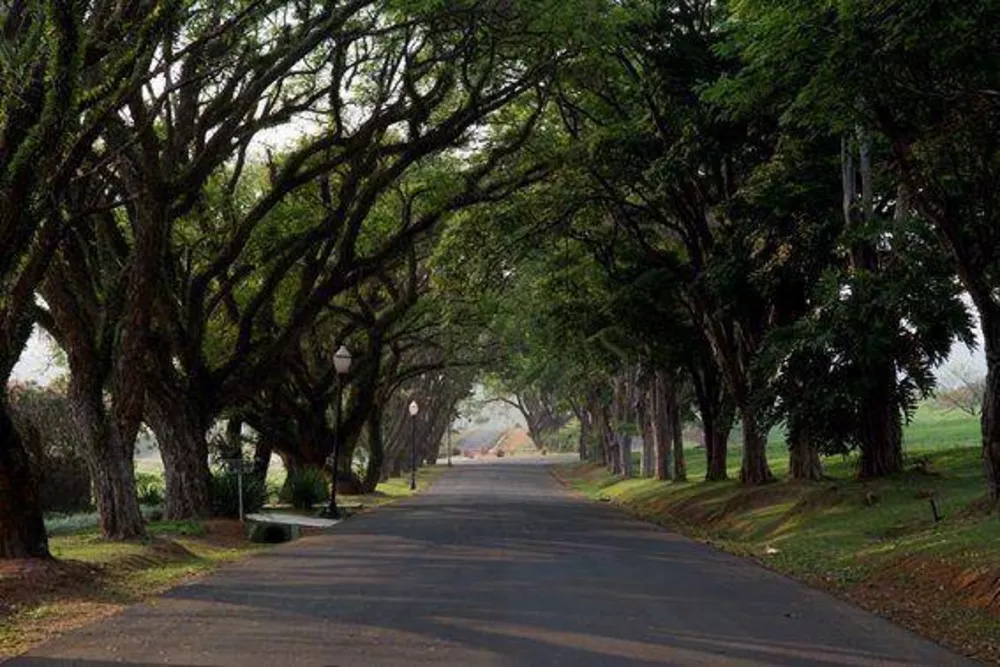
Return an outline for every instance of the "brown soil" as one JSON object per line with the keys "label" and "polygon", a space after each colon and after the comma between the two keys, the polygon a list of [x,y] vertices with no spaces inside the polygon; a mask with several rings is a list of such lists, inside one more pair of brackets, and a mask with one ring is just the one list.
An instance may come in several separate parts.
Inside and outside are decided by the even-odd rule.
{"label": "brown soil", "polygon": [[951,599],[957,599],[965,606],[975,609],[981,609],[1000,617],[1000,564],[993,563],[973,568],[960,566],[927,556],[908,556],[896,561],[879,575],[865,584],[872,585],[884,585],[904,584],[907,589],[915,591],[913,598],[945,591]]}
{"label": "brown soil", "polygon": [[[863,608],[886,617],[925,636],[941,642],[966,655],[989,664],[1000,664],[1000,636],[992,636],[981,628],[985,619],[1000,618],[1000,563],[991,563],[978,567],[962,566],[925,555],[903,556],[865,575],[862,581],[847,585],[825,576],[805,577],[806,583],[847,598]],[[788,482],[741,490],[723,500],[709,493],[701,494],[673,503],[663,500],[622,507],[644,519],[675,528],[695,538],[699,524],[711,524],[714,529],[736,527],[731,513],[768,506],[803,493],[796,484]],[[809,512],[851,501],[836,485],[819,488],[801,498],[783,517]],[[728,542],[717,547],[751,558],[770,569],[773,564],[748,554],[739,554],[736,543]],[[965,515],[987,514],[992,506],[984,500],[970,506]],[[569,478],[553,471],[557,479],[568,488],[573,489]],[[899,526],[910,532],[912,526]],[[715,543],[700,536],[707,544]],[[586,477],[585,470],[578,477]]]}
{"label": "brown soil", "polygon": [[27,604],[58,591],[79,586],[79,582],[91,580],[102,572],[97,567],[74,561],[59,561],[54,560],[24,560],[0,561],[0,621]]}
{"label": "brown soil", "polygon": [[233,547],[246,543],[246,528],[241,522],[235,519],[209,519],[201,522],[206,530],[206,534],[197,539],[213,546],[224,547]]}
{"label": "brown soil", "polygon": [[[178,541],[159,537],[152,539],[144,553],[124,555],[108,563],[94,564],[70,560],[34,560],[0,561],[0,663],[7,656],[17,654],[31,646],[63,632],[112,615],[140,598],[144,594],[121,589],[119,585],[130,573],[155,568],[160,565],[193,561],[196,556],[180,542],[196,542],[219,548],[232,548],[247,544],[243,525],[237,520],[212,520],[203,521],[207,534],[197,537],[185,537]],[[43,619],[25,621],[16,614],[42,608],[46,609]],[[14,622],[14,634],[3,632],[5,623]],[[152,587],[145,594],[157,594],[161,590]]]}
{"label": "brown soil", "polygon": [[895,561],[858,583],[840,591],[853,601],[867,609],[886,616],[922,634],[939,640],[974,658],[990,663],[1000,663],[1000,637],[984,638],[982,633],[971,629],[976,617],[984,612],[990,616],[1000,619],[1000,567],[996,564],[975,568],[963,567],[927,556],[908,556]]}
{"label": "brown soil", "polygon": [[489,454],[496,455],[498,451],[502,451],[504,455],[512,455],[520,452],[533,451],[538,449],[526,431],[522,429],[510,429],[503,435],[498,444],[488,451]]}

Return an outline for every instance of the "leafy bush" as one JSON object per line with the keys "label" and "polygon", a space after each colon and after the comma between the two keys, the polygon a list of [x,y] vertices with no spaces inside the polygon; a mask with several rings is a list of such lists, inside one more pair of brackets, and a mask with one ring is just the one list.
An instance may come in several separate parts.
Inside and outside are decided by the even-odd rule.
{"label": "leafy bush", "polygon": [[329,498],[328,480],[319,468],[309,467],[290,472],[281,493],[281,502],[290,503],[295,509],[311,509],[317,504],[326,502]]}
{"label": "leafy bush", "polygon": [[555,452],[576,452],[579,447],[579,442],[580,426],[577,420],[573,419],[565,426],[555,433],[548,434],[538,446],[543,447],[548,451]]}
{"label": "leafy bush", "polygon": [[162,476],[154,473],[148,473],[136,472],[135,479],[138,498],[141,505],[148,506],[160,506],[164,504],[165,490],[165,486]]}
{"label": "leafy bush", "polygon": [[277,503],[282,502],[282,496],[283,484],[273,480],[268,480],[265,485],[266,487],[266,492],[268,503]]}
{"label": "leafy bush", "polygon": [[[213,471],[211,483],[212,502],[213,512],[215,516],[234,518],[239,516],[239,478],[237,474],[221,468]],[[242,485],[243,489],[243,509],[245,514],[259,511],[267,501],[267,490],[264,480],[254,475],[243,475]]]}
{"label": "leafy bush", "polygon": [[84,454],[79,447],[85,436],[74,417],[67,397],[55,391],[31,385],[15,385],[10,392],[10,408],[17,428],[24,439],[35,470],[39,476],[41,505],[44,511],[70,514],[92,508],[91,479]]}

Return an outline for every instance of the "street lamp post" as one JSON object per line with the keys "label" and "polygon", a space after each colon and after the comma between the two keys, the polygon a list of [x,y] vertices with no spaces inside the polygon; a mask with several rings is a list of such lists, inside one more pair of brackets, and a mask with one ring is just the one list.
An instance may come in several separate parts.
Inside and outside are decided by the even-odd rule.
{"label": "street lamp post", "polygon": [[409,413],[411,416],[411,475],[410,490],[416,490],[416,419],[419,409],[418,403],[414,400],[409,405]]}
{"label": "street lamp post", "polygon": [[341,409],[344,377],[349,373],[352,360],[351,354],[345,345],[341,345],[334,356],[334,363],[337,379],[337,388],[335,406],[335,426],[330,466],[331,470],[331,483],[329,503],[323,514],[325,517],[335,519],[341,517],[336,501],[337,482],[341,425]]}

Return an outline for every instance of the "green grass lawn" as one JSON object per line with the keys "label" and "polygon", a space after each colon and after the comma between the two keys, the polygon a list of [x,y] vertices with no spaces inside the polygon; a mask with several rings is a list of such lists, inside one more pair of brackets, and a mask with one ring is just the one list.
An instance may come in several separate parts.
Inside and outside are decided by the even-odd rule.
{"label": "green grass lawn", "polygon": [[[690,482],[678,483],[641,479],[621,480],[596,467],[578,463],[558,470],[565,481],[590,497],[609,500],[648,520],[658,522],[732,552],[754,558],[775,569],[843,593],[892,616],[917,613],[896,608],[894,599],[881,599],[876,605],[865,600],[865,587],[897,591],[909,589],[920,593],[925,612],[937,620],[912,620],[909,624],[929,634],[958,625],[969,635],[956,639],[941,635],[945,641],[973,643],[980,655],[1000,660],[1000,517],[985,512],[986,491],[981,462],[978,420],[956,412],[944,412],[927,403],[921,406],[904,435],[907,459],[926,458],[926,467],[909,466],[906,472],[888,479],[863,482],[853,479],[856,463],[851,457],[828,457],[823,464],[829,479],[821,483],[782,482],[748,489],[735,482],[702,483],[705,470],[704,451],[692,447],[686,451]],[[788,457],[781,439],[774,437],[767,448],[772,470],[783,478],[787,471]],[[729,475],[738,476],[741,452],[739,446],[730,446]],[[930,506],[933,496],[944,518],[935,523]]]}
{"label": "green grass lawn", "polygon": [[94,529],[50,537],[50,548],[55,561],[13,563],[17,569],[0,571],[0,646],[0,659],[20,653],[32,645],[61,632],[114,613],[123,607],[161,593],[183,581],[210,571],[222,563],[242,558],[265,547],[244,540],[239,522],[212,521],[208,524],[190,521],[153,523],[148,526],[150,542],[109,542],[102,540]]}
{"label": "green grass lawn", "polygon": [[[62,632],[115,613],[123,607],[155,596],[184,581],[211,571],[223,563],[239,559],[269,547],[246,540],[243,525],[235,520],[153,522],[146,526],[151,539],[147,542],[108,542],[98,537],[96,513],[47,518],[50,529],[50,548],[55,560],[0,563],[0,661]],[[379,485],[376,493],[365,496],[343,496],[344,505],[359,502],[367,509],[413,495],[408,475]],[[416,493],[427,489],[448,468],[438,465],[418,469]],[[281,470],[271,481],[280,485],[284,480]],[[147,465],[143,470],[153,472],[156,467]]]}
{"label": "green grass lawn", "polygon": [[[415,492],[410,489],[410,477],[408,473],[398,478],[392,478],[377,485],[375,493],[360,495],[346,495],[338,492],[338,506],[347,509],[358,507],[365,509],[381,506],[424,491],[432,485],[437,478],[447,470],[447,465],[431,465],[417,469],[417,488]],[[273,504],[266,507],[267,511],[302,513],[302,510],[294,510],[289,505]],[[273,481],[279,489],[284,480],[283,471],[280,476],[276,474]],[[305,511],[306,514],[314,515],[319,512],[321,506],[317,506],[311,511]]]}
{"label": "green grass lawn", "polygon": [[[903,438],[905,456],[912,458],[947,449],[977,448],[981,445],[979,419],[957,410],[946,411],[939,408],[930,400],[920,405],[909,424],[904,427]],[[788,471],[788,455],[782,428],[774,428],[769,435],[767,445],[768,460],[775,475],[784,476]],[[703,479],[707,468],[703,448],[689,441],[685,447],[685,456],[689,478],[693,480]],[[857,460],[855,455],[828,457],[824,460],[824,467],[827,474],[835,477],[851,475]],[[731,434],[728,451],[727,464],[729,475],[735,478],[739,473],[742,456],[741,432],[738,425]],[[633,452],[634,467],[638,471],[641,454]]]}

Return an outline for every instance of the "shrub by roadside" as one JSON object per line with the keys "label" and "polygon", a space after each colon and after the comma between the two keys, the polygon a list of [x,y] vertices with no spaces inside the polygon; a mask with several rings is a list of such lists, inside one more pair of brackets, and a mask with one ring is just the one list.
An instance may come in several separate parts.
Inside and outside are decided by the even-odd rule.
{"label": "shrub by roadside", "polygon": [[212,472],[211,489],[213,513],[216,517],[236,518],[240,517],[240,491],[242,482],[242,507],[244,514],[248,514],[259,511],[266,503],[268,499],[268,491],[265,480],[257,476],[249,474],[244,474],[241,481],[237,473],[224,467],[220,467]]}
{"label": "shrub by roadside", "polygon": [[136,471],[135,476],[137,493],[140,505],[157,507],[163,505],[165,497],[165,483],[162,475],[154,473]]}
{"label": "shrub by roadside", "polygon": [[280,497],[282,502],[290,504],[296,509],[309,510],[318,504],[327,502],[329,498],[329,482],[326,476],[319,468],[306,467],[289,474],[285,484],[281,491]]}

